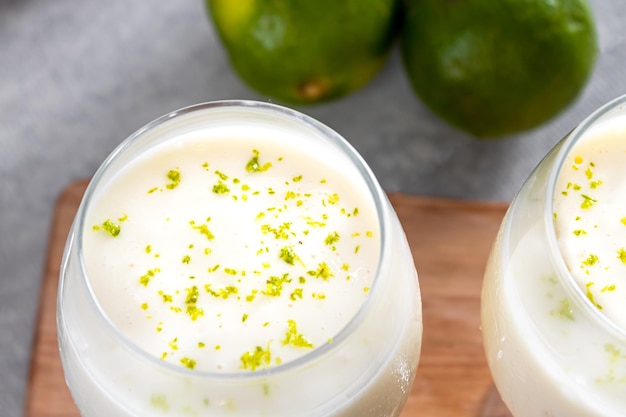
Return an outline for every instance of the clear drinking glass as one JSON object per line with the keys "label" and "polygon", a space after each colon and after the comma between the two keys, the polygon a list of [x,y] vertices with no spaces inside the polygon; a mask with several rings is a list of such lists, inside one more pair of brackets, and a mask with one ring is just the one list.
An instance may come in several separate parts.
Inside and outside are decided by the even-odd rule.
{"label": "clear drinking glass", "polygon": [[[192,416],[355,416],[364,417],[397,416],[408,396],[418,363],[422,336],[421,303],[416,271],[404,232],[392,207],[370,169],[353,148],[336,132],[309,117],[284,107],[252,101],[220,101],[193,106],[170,113],[148,124],[131,135],[112,153],[95,174],[83,198],[67,240],[61,271],[57,315],[59,343],[66,382],[83,417]],[[146,353],[121,332],[102,308],[86,275],[83,240],[86,232],[85,215],[97,194],[122,168],[154,146],[190,132],[215,128],[226,134],[239,132],[240,126],[248,126],[247,132],[272,129],[295,133],[340,162],[345,173],[354,173],[364,183],[375,206],[381,238],[380,260],[374,282],[365,302],[345,328],[332,341],[293,361],[257,372],[224,373],[196,371],[166,363]]]}
{"label": "clear drinking glass", "polygon": [[482,295],[482,329],[487,360],[496,386],[502,399],[512,414],[517,417],[544,417],[623,416],[626,410],[626,333],[601,313],[575,279],[566,265],[558,243],[555,225],[554,195],[565,192],[556,186],[559,175],[563,170],[573,168],[565,160],[575,145],[593,129],[626,114],[626,96],[613,100],[593,113],[552,149],[530,176],[514,199],[504,219],[488,262]]}

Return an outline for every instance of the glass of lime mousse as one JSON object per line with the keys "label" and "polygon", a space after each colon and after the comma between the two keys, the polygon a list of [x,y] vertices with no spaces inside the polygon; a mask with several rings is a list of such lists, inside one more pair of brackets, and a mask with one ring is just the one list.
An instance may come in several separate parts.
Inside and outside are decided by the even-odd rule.
{"label": "glass of lime mousse", "polygon": [[510,206],[494,245],[486,271],[482,296],[482,329],[487,360],[498,391],[511,413],[517,417],[552,417],[625,416],[626,402],[626,95],[607,104],[589,116],[553,149],[532,173]]}
{"label": "glass of lime mousse", "polygon": [[58,297],[59,342],[66,382],[83,417],[214,416],[246,417],[257,416],[398,416],[409,392],[419,359],[422,332],[421,301],[412,254],[396,214],[368,166],[347,141],[331,129],[305,115],[280,106],[251,101],[222,101],[196,105],[167,114],[136,131],[107,158],[89,184],[69,235],[63,259]]}

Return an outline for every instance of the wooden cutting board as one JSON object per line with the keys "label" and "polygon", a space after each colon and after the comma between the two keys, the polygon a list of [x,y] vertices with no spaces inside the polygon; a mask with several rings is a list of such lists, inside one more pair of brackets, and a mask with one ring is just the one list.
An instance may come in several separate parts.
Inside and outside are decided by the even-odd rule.
{"label": "wooden cutting board", "polygon": [[[479,326],[480,295],[483,271],[490,248],[506,208],[505,204],[473,202],[432,198],[412,197],[400,194],[391,194],[390,199],[397,212],[406,232],[415,260],[422,292],[424,330],[422,354],[416,380],[401,417],[502,417],[507,415],[506,410],[499,405],[484,357]],[[88,181],[80,181],[69,186],[59,198],[53,219],[42,285],[40,305],[25,406],[25,417],[79,417],[65,383],[57,346],[55,315],[59,268],[66,237]]]}

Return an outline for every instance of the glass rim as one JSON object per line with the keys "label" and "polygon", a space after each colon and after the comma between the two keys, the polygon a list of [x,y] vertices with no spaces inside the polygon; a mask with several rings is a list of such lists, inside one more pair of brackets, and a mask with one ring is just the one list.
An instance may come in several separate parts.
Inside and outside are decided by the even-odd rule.
{"label": "glass rim", "polygon": [[[272,103],[253,100],[215,100],[191,105],[172,111],[149,122],[131,134],[119,144],[114,149],[101,164],[92,177],[84,194],[76,215],[77,220],[76,241],[82,280],[86,286],[89,293],[89,300],[114,336],[123,346],[139,357],[164,370],[194,378],[213,379],[224,381],[249,381],[266,378],[272,375],[286,373],[336,350],[363,322],[382,290],[381,272],[388,268],[391,256],[390,247],[392,239],[391,234],[390,209],[386,203],[387,197],[372,171],[363,158],[349,142],[336,131],[314,118],[294,109]],[[154,129],[179,118],[193,113],[206,112],[225,108],[229,108],[246,112],[261,111],[268,115],[276,117],[275,122],[290,121],[319,133],[348,158],[358,172],[371,196],[378,222],[380,237],[379,258],[373,282],[366,298],[350,321],[333,337],[333,343],[325,344],[291,361],[252,372],[223,372],[200,370],[191,370],[175,364],[163,361],[147,352],[128,338],[125,334],[110,318],[99,302],[89,280],[85,265],[83,250],[83,233],[85,229],[85,215],[94,197],[95,190],[100,187],[102,178],[108,171],[109,166],[124,154],[126,150]]]}
{"label": "glass rim", "polygon": [[588,116],[566,136],[556,156],[548,176],[545,198],[543,217],[552,264],[555,268],[559,281],[563,283],[568,295],[574,298],[578,306],[582,308],[584,312],[603,328],[622,340],[626,341],[626,329],[620,326],[600,311],[591,301],[568,269],[558,243],[554,221],[554,199],[557,181],[562,170],[564,162],[574,147],[597,122],[606,117],[621,110],[626,110],[626,95],[622,95],[601,106]]}

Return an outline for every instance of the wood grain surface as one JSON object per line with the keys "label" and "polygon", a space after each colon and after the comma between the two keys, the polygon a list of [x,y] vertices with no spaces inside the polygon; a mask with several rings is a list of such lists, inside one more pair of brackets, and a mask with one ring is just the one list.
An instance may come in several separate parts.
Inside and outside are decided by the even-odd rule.
{"label": "wood grain surface", "polygon": [[[417,377],[401,417],[502,417],[508,414],[498,402],[484,357],[479,326],[480,295],[483,271],[490,248],[506,208],[505,204],[461,201],[445,199],[414,197],[391,193],[390,199],[405,229],[415,260],[422,292],[424,329],[422,354]],[[64,380],[57,345],[55,314],[59,268],[66,237],[87,183],[80,181],[69,186],[58,200],[50,233],[48,254],[42,283],[38,318],[25,406],[25,417],[78,417],[79,413],[74,405]]]}

